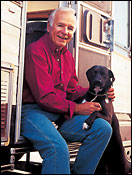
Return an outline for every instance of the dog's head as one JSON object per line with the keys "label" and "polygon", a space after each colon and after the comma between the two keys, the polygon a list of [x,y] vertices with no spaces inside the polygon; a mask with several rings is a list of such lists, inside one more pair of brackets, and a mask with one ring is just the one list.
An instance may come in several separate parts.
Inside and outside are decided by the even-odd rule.
{"label": "dog's head", "polygon": [[92,92],[97,93],[106,93],[113,83],[115,79],[112,71],[108,69],[104,66],[98,65],[96,65],[92,67],[86,72],[87,78],[89,82],[90,89],[88,89]]}

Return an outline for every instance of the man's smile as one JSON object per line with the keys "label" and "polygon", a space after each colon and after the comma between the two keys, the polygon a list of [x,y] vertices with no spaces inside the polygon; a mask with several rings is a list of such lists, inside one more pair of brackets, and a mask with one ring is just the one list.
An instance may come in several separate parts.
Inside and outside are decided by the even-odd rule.
{"label": "man's smile", "polygon": [[59,38],[64,40],[68,40],[68,38],[57,35],[58,38],[59,36]]}

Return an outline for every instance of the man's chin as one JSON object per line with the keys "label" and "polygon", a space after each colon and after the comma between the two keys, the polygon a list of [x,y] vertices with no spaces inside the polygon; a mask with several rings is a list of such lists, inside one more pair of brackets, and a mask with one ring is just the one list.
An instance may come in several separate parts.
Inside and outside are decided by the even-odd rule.
{"label": "man's chin", "polygon": [[65,44],[67,43],[58,43],[60,44],[56,44],[58,48],[62,48],[67,45]]}

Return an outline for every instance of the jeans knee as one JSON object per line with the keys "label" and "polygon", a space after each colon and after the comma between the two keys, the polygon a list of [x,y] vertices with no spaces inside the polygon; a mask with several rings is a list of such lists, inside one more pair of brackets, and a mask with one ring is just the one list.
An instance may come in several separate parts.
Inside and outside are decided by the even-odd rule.
{"label": "jeans knee", "polygon": [[110,124],[108,122],[106,127],[105,125],[105,129],[106,135],[110,138],[112,135],[112,128]]}
{"label": "jeans knee", "polygon": [[69,156],[70,158],[69,154],[69,150],[67,144],[57,143],[54,143],[50,144],[48,147],[47,145],[45,149],[45,146],[42,150],[42,147],[39,151],[42,158],[44,159],[48,157],[48,158],[50,157],[54,157],[54,159],[58,159],[57,158],[61,159],[61,161],[65,161],[63,160],[69,161]]}
{"label": "jeans knee", "polygon": [[65,158],[67,157],[69,160],[69,151],[67,143],[63,142],[64,143],[60,143],[56,144],[56,148],[55,148],[59,156],[61,156]]}

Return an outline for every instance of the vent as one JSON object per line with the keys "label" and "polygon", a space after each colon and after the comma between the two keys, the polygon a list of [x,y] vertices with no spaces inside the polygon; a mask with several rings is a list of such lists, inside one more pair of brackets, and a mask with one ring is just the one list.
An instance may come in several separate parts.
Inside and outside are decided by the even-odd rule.
{"label": "vent", "polygon": [[9,109],[9,104],[10,106],[9,102],[10,101],[8,98],[9,96],[11,99],[11,88],[9,88],[10,80],[11,75],[10,75],[12,71],[12,70],[1,69],[1,141],[5,141],[7,142],[9,138],[8,139],[9,135],[10,119],[10,113],[8,109]]}

